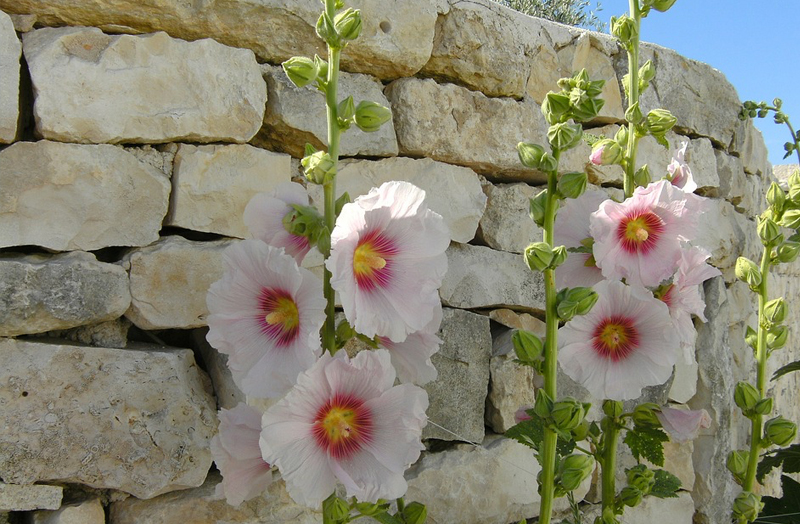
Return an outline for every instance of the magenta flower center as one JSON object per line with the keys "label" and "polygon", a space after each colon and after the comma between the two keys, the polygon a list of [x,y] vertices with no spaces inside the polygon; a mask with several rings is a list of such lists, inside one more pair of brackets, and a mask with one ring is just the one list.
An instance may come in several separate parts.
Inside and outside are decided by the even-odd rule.
{"label": "magenta flower center", "polygon": [[363,445],[371,441],[373,430],[373,416],[369,409],[365,406],[363,401],[349,394],[345,395],[336,394],[318,411],[313,424],[313,435],[318,445],[334,459],[347,459],[360,450]]}
{"label": "magenta flower center", "polygon": [[660,300],[665,303],[668,307],[672,308],[673,304],[676,299],[674,289],[675,291],[675,284],[673,283],[671,284],[663,285],[653,291],[654,297]]}
{"label": "magenta flower center", "polygon": [[639,343],[639,335],[634,325],[633,320],[619,315],[615,315],[604,319],[596,326],[592,338],[592,344],[593,348],[601,357],[609,359],[615,362],[623,360],[637,348]]}
{"label": "magenta flower center", "polygon": [[278,346],[287,346],[296,338],[299,332],[300,325],[299,312],[297,306],[292,297],[288,292],[281,290],[264,288],[259,299],[261,327],[262,332],[274,340]]}
{"label": "magenta flower center", "polygon": [[633,254],[637,253],[646,254],[655,248],[661,235],[664,230],[664,222],[654,213],[647,210],[631,211],[618,225],[617,236],[624,250],[629,253]]}
{"label": "magenta flower center", "polygon": [[385,288],[391,282],[392,272],[392,258],[397,254],[397,250],[390,239],[376,232],[372,232],[365,235],[361,238],[354,252],[353,259],[353,273],[358,287],[363,290],[370,291],[376,288]]}

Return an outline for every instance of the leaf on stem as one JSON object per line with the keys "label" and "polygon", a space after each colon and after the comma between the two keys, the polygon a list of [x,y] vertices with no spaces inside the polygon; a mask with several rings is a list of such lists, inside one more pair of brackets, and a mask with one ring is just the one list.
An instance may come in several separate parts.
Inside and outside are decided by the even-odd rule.
{"label": "leaf on stem", "polygon": [[663,467],[664,463],[663,443],[669,441],[669,438],[665,432],[658,428],[652,428],[638,427],[634,430],[628,430],[624,442],[631,450],[634,457],[638,462],[643,458],[655,465]]}
{"label": "leaf on stem", "polygon": [[795,444],[786,448],[778,449],[767,453],[758,465],[757,470],[756,477],[759,482],[763,482],[764,477],[774,468],[781,467],[784,473],[800,473],[800,444]]}
{"label": "leaf on stem", "polygon": [[771,380],[774,381],[786,374],[797,371],[800,371],[800,360],[793,362],[782,367],[777,370],[772,376]]}
{"label": "leaf on stem", "polygon": [[650,492],[650,495],[660,498],[677,498],[677,492],[681,487],[681,481],[673,474],[665,470],[658,469],[654,471],[655,482]]}

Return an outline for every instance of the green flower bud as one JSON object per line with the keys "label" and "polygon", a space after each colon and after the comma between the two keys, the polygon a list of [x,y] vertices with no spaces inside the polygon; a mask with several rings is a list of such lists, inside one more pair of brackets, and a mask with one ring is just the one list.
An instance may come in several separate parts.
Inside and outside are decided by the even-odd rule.
{"label": "green flower bud", "polygon": [[640,490],[632,486],[626,486],[620,491],[619,496],[620,500],[625,506],[634,507],[640,504],[642,500],[643,494]]}
{"label": "green flower bud", "polygon": [[525,330],[516,330],[512,336],[512,342],[518,359],[525,363],[535,362],[543,353],[543,342],[537,335]]}
{"label": "green flower bud", "polygon": [[525,262],[532,271],[543,271],[549,268],[554,256],[552,248],[547,242],[536,242],[529,245],[524,251]]}
{"label": "green flower bud", "polygon": [[580,453],[575,453],[563,458],[560,464],[560,483],[564,490],[568,492],[578,488],[581,484],[594,470],[595,462],[593,457]]}
{"label": "green flower bud", "polygon": [[330,515],[337,522],[345,519],[348,515],[350,511],[350,507],[346,500],[339,497],[335,497],[331,496],[323,502],[323,508],[326,514]]}
{"label": "green flower bud", "polygon": [[316,24],[316,34],[332,48],[339,49],[342,47],[341,41],[334,24],[328,15],[326,11],[323,11]]}
{"label": "green flower bud", "polygon": [[578,122],[588,121],[596,117],[604,105],[605,101],[603,99],[593,98],[587,98],[589,97],[583,99],[580,103],[573,105],[571,115],[574,120]]}
{"label": "green flower bud", "polygon": [[[784,212],[781,218],[780,223],[781,226],[791,229],[796,229],[800,228],[800,209],[789,209]],[[790,198],[792,195],[791,190],[790,192]],[[792,200],[796,200],[793,197]],[[800,191],[797,192],[800,194]]]}
{"label": "green flower bud", "polygon": [[800,242],[786,241],[780,245],[777,250],[777,260],[782,263],[788,263],[793,262],[797,258],[800,253]]}
{"label": "green flower bud", "polygon": [[617,418],[621,416],[623,412],[623,404],[621,401],[609,400],[605,400],[603,403],[602,408],[605,415],[612,418]]}
{"label": "green flower bud", "polygon": [[627,109],[625,115],[626,120],[634,124],[639,124],[644,120],[644,116],[641,110],[638,102],[636,102]]}
{"label": "green flower bud", "polygon": [[542,388],[536,391],[536,398],[533,410],[536,415],[543,419],[547,419],[550,415],[553,407],[553,401]]}
{"label": "green flower bud", "polygon": [[558,93],[551,91],[546,96],[542,104],[541,109],[543,114],[550,125],[553,125],[566,119],[566,116],[569,112],[571,108],[570,100],[569,96],[563,93]]}
{"label": "green flower bud", "polygon": [[761,218],[757,226],[757,231],[762,244],[769,247],[775,245],[784,239],[783,238],[779,226],[772,220],[768,218]]}
{"label": "green flower bud", "polygon": [[653,0],[652,5],[653,8],[661,12],[667,11],[677,0]]}
{"label": "green flower bud", "polygon": [[733,505],[733,515],[735,519],[745,518],[749,523],[756,520],[764,505],[761,501],[761,497],[751,492],[741,492],[736,498]]}
{"label": "green flower bud", "polygon": [[789,328],[783,324],[771,327],[767,334],[767,347],[771,350],[776,350],[785,346],[788,340]]}
{"label": "green flower bud", "polygon": [[638,74],[640,84],[640,88],[646,88],[653,79],[654,79],[656,72],[655,66],[651,60],[647,60],[639,69]]}
{"label": "green flower bud", "polygon": [[548,140],[553,149],[566,150],[572,148],[580,142],[583,130],[580,124],[561,122],[550,126],[547,134]]}
{"label": "green flower bud", "polygon": [[758,340],[758,335],[756,331],[751,327],[747,326],[746,330],[745,339],[746,342],[750,347],[756,349]]}
{"label": "green flower bud", "polygon": [[566,198],[578,198],[585,192],[588,182],[588,175],[584,172],[571,172],[562,175],[558,180],[557,190]]}
{"label": "green flower bud", "polygon": [[358,128],[365,132],[373,132],[378,131],[383,124],[391,119],[392,115],[389,109],[377,103],[369,101],[360,101],[355,111],[355,123]]}
{"label": "green flower bud", "polygon": [[296,56],[289,59],[282,63],[283,70],[291,82],[296,86],[301,88],[309,84],[317,79],[319,72],[318,64],[313,60],[309,58],[300,56]]}
{"label": "green flower bud", "polygon": [[617,519],[612,506],[609,506],[604,509],[601,517],[596,517],[594,524],[620,524],[620,521]]}
{"label": "green flower bud", "polygon": [[661,423],[656,415],[656,411],[660,411],[660,407],[653,403],[644,403],[635,407],[633,413],[633,420],[636,426],[644,427],[657,428],[661,427]]}
{"label": "green flower bud", "polygon": [[585,416],[584,405],[573,398],[568,397],[554,403],[551,413],[552,418],[556,428],[563,431],[570,431],[580,425]]}
{"label": "green flower bud", "polygon": [[645,187],[651,182],[652,178],[647,164],[643,164],[639,169],[635,171],[634,176],[634,181],[635,185],[641,187]]}
{"label": "green flower bud", "polygon": [[627,126],[621,126],[614,136],[614,139],[622,148],[627,147],[628,137],[629,135]]}
{"label": "green flower bud", "polygon": [[626,473],[628,485],[637,488],[644,495],[649,494],[655,483],[655,473],[642,464],[640,464],[632,468],[628,469]]}
{"label": "green flower bud", "polygon": [[301,164],[308,180],[317,184],[323,184],[335,176],[336,172],[335,167],[335,163],[328,153],[324,151],[318,151],[301,159]]}
{"label": "green flower bud", "polygon": [[786,198],[786,194],[782,188],[775,182],[772,182],[767,192],[766,198],[774,213],[779,213],[782,211]]}
{"label": "green flower bud", "polygon": [[314,60],[315,64],[318,69],[318,79],[319,79],[327,84],[328,68],[328,62],[317,55],[315,55]]}
{"label": "green flower bud", "polygon": [[366,502],[355,502],[355,509],[359,511],[362,515],[369,516],[373,516],[384,511],[378,504]]}
{"label": "green flower bud", "polygon": [[585,287],[569,288],[557,303],[557,312],[560,319],[566,321],[571,320],[574,316],[587,314],[598,300],[598,294],[590,288]]}
{"label": "green flower bud", "polygon": [[318,229],[318,233],[316,242],[318,250],[327,258],[329,256],[331,248],[331,244],[330,231],[327,226],[324,225]]}
{"label": "green flower bud", "polygon": [[540,164],[540,170],[544,172],[553,172],[557,171],[558,167],[558,160],[553,156],[549,153],[545,152],[542,156]]}
{"label": "green flower bud", "polygon": [[573,439],[577,442],[586,439],[589,434],[590,427],[591,427],[588,421],[584,420],[580,425],[572,430],[571,431]]}
{"label": "green flower bud", "polygon": [[753,413],[760,415],[767,415],[772,412],[773,406],[773,399],[769,397],[763,398],[756,403],[753,409]]}
{"label": "green flower bud", "polygon": [[734,394],[734,399],[736,404],[743,412],[746,416],[750,416],[753,412],[756,405],[762,398],[760,394],[756,388],[747,382],[739,381],[735,387]]}
{"label": "green flower bud", "polygon": [[617,142],[611,139],[602,139],[594,144],[590,160],[595,165],[607,165],[618,164],[623,160],[624,156],[623,150]]}
{"label": "green flower bud", "polygon": [[655,136],[664,136],[675,125],[677,121],[676,117],[667,110],[658,108],[650,111],[646,117],[646,125],[651,134]]}
{"label": "green flower bud", "polygon": [[425,505],[415,501],[410,503],[405,506],[402,512],[402,516],[405,523],[410,524],[425,524],[427,517],[427,509]]}
{"label": "green flower bud", "polygon": [[338,104],[337,109],[337,115],[340,121],[348,122],[349,127],[349,122],[353,120],[355,115],[356,110],[353,98],[352,96],[348,96]]}
{"label": "green flower bud", "polygon": [[547,190],[543,190],[530,200],[529,213],[530,216],[537,225],[542,226],[544,221],[547,196]]}
{"label": "green flower bud", "polygon": [[567,247],[563,246],[558,246],[553,249],[553,259],[551,262],[550,267],[554,269],[563,264],[566,259],[568,255]]}
{"label": "green flower bud", "polygon": [[752,288],[756,288],[762,283],[762,275],[757,265],[753,262],[745,257],[739,257],[736,262],[735,267],[735,274],[738,279],[748,284]]}
{"label": "green flower bud", "polygon": [[732,473],[737,480],[741,481],[744,477],[746,473],[749,457],[749,451],[745,450],[734,450],[729,453],[726,462],[727,469]]}
{"label": "green flower bud", "polygon": [[637,25],[634,20],[627,15],[624,15],[618,18],[612,17],[611,20],[611,32],[616,38],[620,40],[623,45],[627,47],[631,43],[634,38],[638,38],[638,30]]}
{"label": "green flower bud", "polygon": [[351,41],[356,39],[360,34],[362,30],[362,20],[360,10],[356,10],[349,8],[335,16],[334,21],[334,26],[338,34],[341,39]]}
{"label": "green flower bud", "polygon": [[788,183],[790,188],[800,188],[800,170],[796,170],[789,176]]}
{"label": "green flower bud", "polygon": [[540,169],[541,161],[542,157],[545,153],[544,148],[536,144],[522,142],[518,142],[517,148],[520,161],[524,166],[533,169]]}
{"label": "green flower bud", "polygon": [[766,321],[775,324],[780,324],[785,320],[787,312],[787,306],[782,296],[778,298],[774,299],[767,302],[764,307],[764,317]]}
{"label": "green flower bud", "polygon": [[303,236],[314,242],[316,239],[317,231],[324,221],[323,217],[315,207],[311,206],[292,205],[290,211],[283,217],[282,222],[286,231],[295,236]]}
{"label": "green flower bud", "polygon": [[785,446],[789,444],[795,439],[797,431],[796,425],[792,422],[780,416],[767,421],[764,426],[764,439],[778,446]]}

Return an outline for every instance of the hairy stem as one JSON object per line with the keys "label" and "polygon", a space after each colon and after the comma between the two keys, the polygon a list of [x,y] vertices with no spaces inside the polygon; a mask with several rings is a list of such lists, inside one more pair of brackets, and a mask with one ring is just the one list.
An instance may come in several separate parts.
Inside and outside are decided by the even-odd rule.
{"label": "hairy stem", "polygon": [[616,466],[616,460],[619,430],[618,424],[607,424],[603,436],[603,441],[601,462],[602,470],[602,506],[604,515],[607,507],[614,511],[616,492],[615,482]]}
{"label": "hairy stem", "polygon": [[[638,0],[629,0],[630,13],[636,25],[636,34],[632,39],[629,46],[627,54],[628,58],[628,82],[629,80],[628,91],[629,96],[628,103],[629,108],[639,101],[639,80],[638,76],[639,64],[639,31],[641,23],[641,15],[639,7]],[[625,157],[626,161],[624,183],[624,193],[626,198],[632,197],[635,187],[634,177],[636,168],[636,159],[638,142],[638,138],[635,131],[635,123],[628,123],[628,136],[627,147]]]}

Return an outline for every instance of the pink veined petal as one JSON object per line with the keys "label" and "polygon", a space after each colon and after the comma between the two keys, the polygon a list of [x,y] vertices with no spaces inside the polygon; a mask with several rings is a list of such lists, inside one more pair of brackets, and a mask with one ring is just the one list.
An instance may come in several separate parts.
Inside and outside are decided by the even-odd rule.
{"label": "pink veined petal", "polygon": [[702,428],[709,428],[711,425],[711,418],[705,409],[699,410],[687,410],[666,407],[655,413],[664,428],[670,436],[671,440],[681,443],[694,439]]}
{"label": "pink veined petal", "polygon": [[[589,189],[577,199],[568,199],[558,213],[558,218],[555,224],[554,231],[555,243],[563,245],[568,248],[580,248],[583,240],[591,237],[590,228],[590,218],[592,213],[598,209],[601,203],[608,199],[605,193],[600,190]],[[565,262],[556,269],[556,284],[558,288],[584,286],[589,288],[603,279],[601,271],[595,264],[590,254],[570,252]]]}
{"label": "pink veined petal", "polygon": [[253,197],[246,207],[243,216],[244,222],[253,238],[259,239],[272,246],[284,248],[288,254],[296,259],[297,263],[301,263],[310,248],[310,244],[307,238],[293,235],[287,231],[283,224],[283,218],[292,211],[291,204],[307,206],[309,202],[308,194],[302,185],[292,182],[284,182],[275,187],[272,191],[258,194]]}

